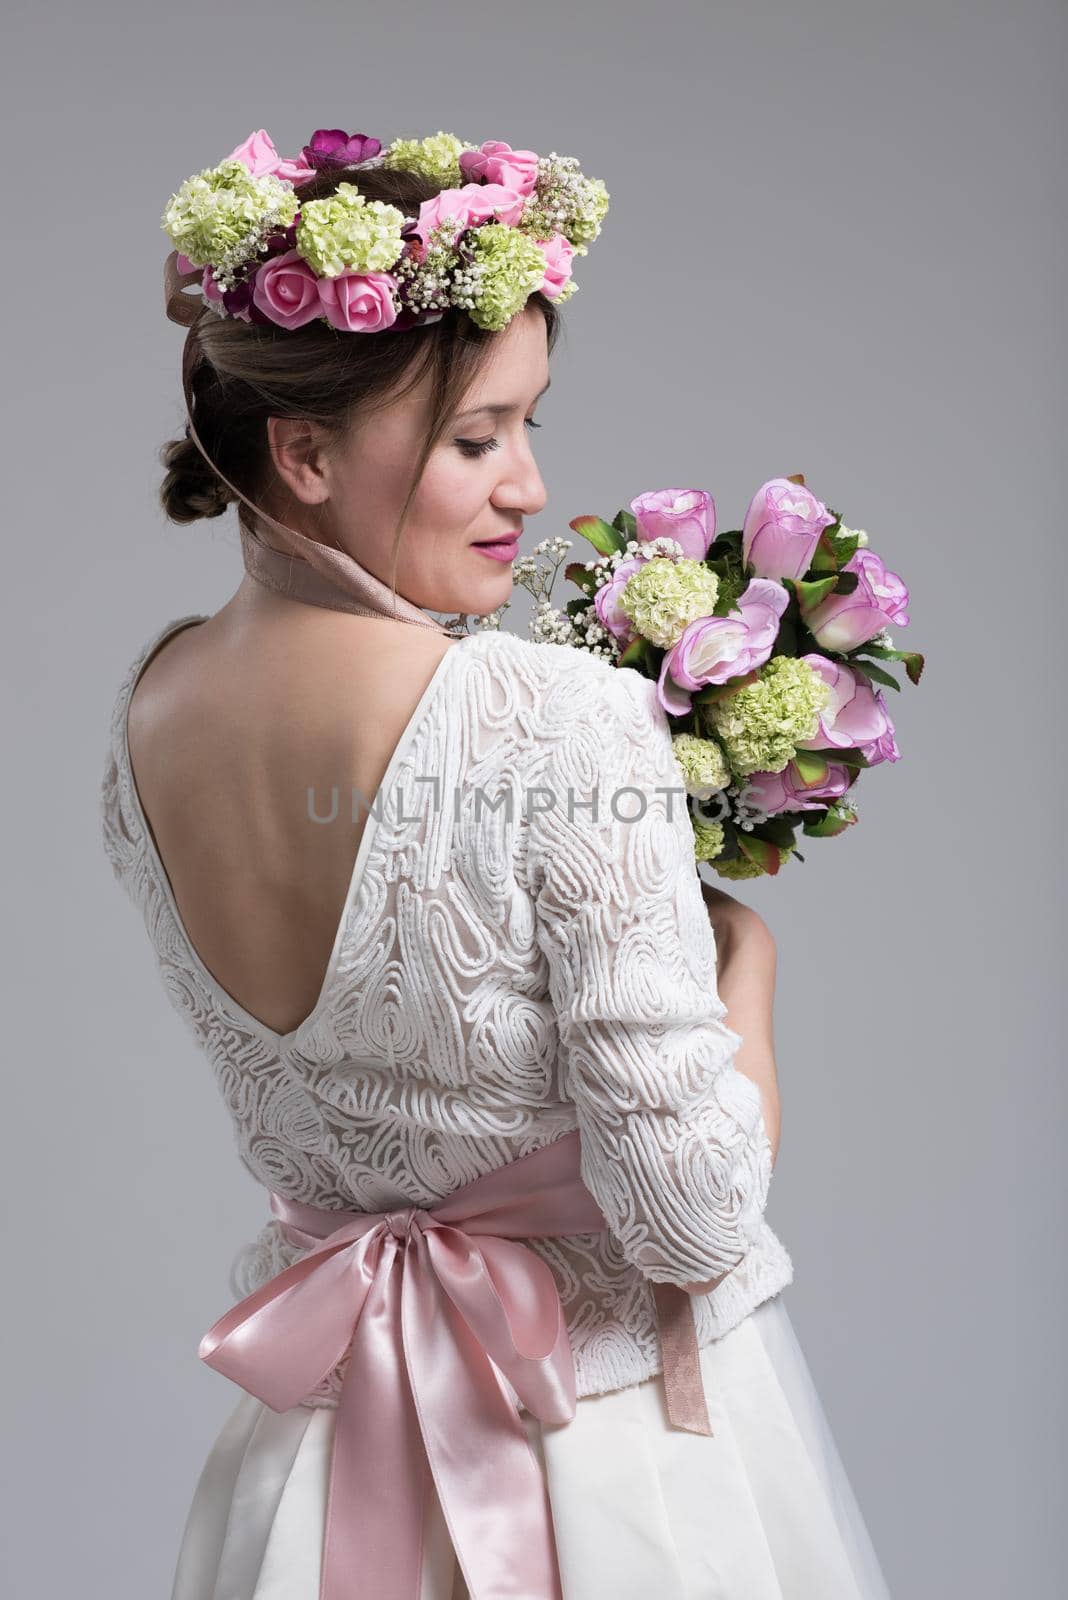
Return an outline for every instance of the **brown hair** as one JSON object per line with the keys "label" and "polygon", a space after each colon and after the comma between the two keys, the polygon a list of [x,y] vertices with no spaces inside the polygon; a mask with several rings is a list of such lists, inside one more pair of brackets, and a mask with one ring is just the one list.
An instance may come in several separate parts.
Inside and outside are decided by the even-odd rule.
{"label": "brown hair", "polygon": [[[392,552],[392,588],[403,529],[429,457],[461,399],[486,360],[497,333],[478,327],[463,310],[451,308],[435,323],[361,336],[337,330],[319,320],[291,330],[219,316],[206,304],[191,311],[190,297],[177,287],[169,293],[167,309],[173,320],[189,325],[183,355],[183,386],[198,435],[221,471],[254,502],[268,485],[272,466],[267,437],[268,416],[315,421],[340,440],[355,419],[407,394],[431,372],[431,417],[396,530]],[[186,424],[183,437],[167,442],[159,456],[167,470],[159,496],[168,518],[180,524],[220,515],[236,498],[199,449]],[[340,180],[354,182],[368,199],[385,201],[414,216],[422,202],[440,192],[441,184],[420,174],[383,167],[323,171],[300,187],[300,199],[318,199],[333,192]],[[561,329],[558,307],[539,291],[528,298],[545,317],[550,354]],[[252,514],[244,501],[237,501],[239,519],[252,530]]]}

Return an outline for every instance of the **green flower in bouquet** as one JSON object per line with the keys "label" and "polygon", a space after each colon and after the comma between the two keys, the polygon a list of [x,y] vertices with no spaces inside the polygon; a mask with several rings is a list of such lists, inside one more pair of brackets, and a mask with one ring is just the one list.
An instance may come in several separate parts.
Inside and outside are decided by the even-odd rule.
{"label": "green flower in bouquet", "polygon": [[720,854],[726,842],[726,836],[723,824],[717,821],[710,821],[698,818],[693,818],[695,855],[697,860],[711,860]]}
{"label": "green flower in bouquet", "polygon": [[719,592],[718,576],[701,561],[688,558],[654,558],[644,562],[640,570],[629,578],[618,598],[618,608],[631,622],[638,633],[662,649],[671,649],[691,622],[712,614]]}
{"label": "green flower in bouquet", "polygon": [[759,670],[757,680],[704,707],[704,713],[724,747],[733,772],[742,777],[760,771],[775,773],[782,771],[796,753],[798,741],[811,739],[817,732],[820,712],[830,699],[831,689],[805,661],[794,657],[781,655],[770,658]]}
{"label": "green flower in bouquet", "polygon": [[726,787],[731,781],[730,769],[722,749],[715,741],[688,733],[674,734],[672,741],[674,757],[683,775],[687,792],[699,798],[704,798]]}

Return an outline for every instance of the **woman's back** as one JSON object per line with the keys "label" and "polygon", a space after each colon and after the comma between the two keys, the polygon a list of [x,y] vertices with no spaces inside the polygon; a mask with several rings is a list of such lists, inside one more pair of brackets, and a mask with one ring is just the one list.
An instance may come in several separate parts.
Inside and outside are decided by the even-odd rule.
{"label": "woman's back", "polygon": [[265,591],[250,604],[239,590],[233,601],[207,620],[176,632],[148,661],[129,703],[128,732],[131,771],[190,941],[222,988],[271,1028],[285,1034],[310,1014],[319,995],[339,924],[368,810],[389,760],[443,656],[456,642],[435,631],[406,627],[399,648],[400,625],[291,602]]}

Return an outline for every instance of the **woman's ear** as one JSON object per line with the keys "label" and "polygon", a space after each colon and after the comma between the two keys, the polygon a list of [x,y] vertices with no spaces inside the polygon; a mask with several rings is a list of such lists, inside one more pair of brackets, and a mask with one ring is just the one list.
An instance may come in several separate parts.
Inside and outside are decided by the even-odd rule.
{"label": "woman's ear", "polygon": [[327,451],[331,436],[323,426],[311,420],[271,416],[267,420],[267,436],[269,453],[276,473],[293,495],[304,504],[322,504],[329,498]]}

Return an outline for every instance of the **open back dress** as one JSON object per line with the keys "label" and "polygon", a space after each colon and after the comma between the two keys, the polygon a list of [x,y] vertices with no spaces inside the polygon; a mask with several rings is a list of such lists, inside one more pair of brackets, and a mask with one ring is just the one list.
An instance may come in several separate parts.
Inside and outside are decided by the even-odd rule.
{"label": "open back dress", "polygon": [[[133,689],[150,659],[178,632],[208,619],[192,614],[169,622],[137,652],[116,695],[101,795],[104,845],[116,877],[142,914],[165,990],[206,1061],[229,1114],[242,1164],[275,1197],[323,1212],[413,1214],[509,1163],[570,1137],[581,1146],[581,1176],[608,1227],[526,1241],[555,1284],[574,1367],[574,1416],[544,1423],[505,1382],[548,1495],[559,1578],[535,1593],[524,1579],[523,1551],[499,1584],[477,1579],[429,1474],[413,1600],[887,1600],[886,1584],[783,1301],[792,1259],[764,1216],[773,1163],[757,1086],[732,1064],[739,1042],[716,988],[716,955],[667,723],[650,680],[579,651],[484,628],[447,647],[396,746],[363,830],[328,967],[313,1011],[286,1035],[265,1026],[221,988],[188,939],[132,773],[126,721]],[[320,1600],[333,1443],[347,1354],[296,1402],[280,1410],[244,1390],[220,1429],[194,1491],[177,1558],[172,1600]],[[710,1434],[678,1429],[668,1419],[654,1285],[707,1281],[726,1271],[716,1288],[691,1300]],[[236,1252],[227,1302],[262,1291],[309,1250],[275,1214]],[[362,1571],[358,1549],[328,1598],[394,1600],[394,1585]],[[515,1509],[494,1503],[492,1481],[476,1511],[497,1529]],[[464,1448],[462,1416],[440,1448]],[[427,1461],[413,1450],[409,1472],[427,1473]]]}

